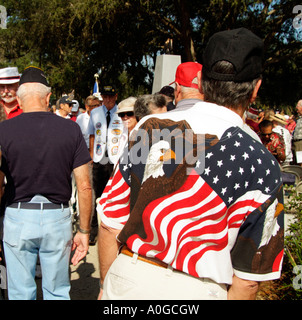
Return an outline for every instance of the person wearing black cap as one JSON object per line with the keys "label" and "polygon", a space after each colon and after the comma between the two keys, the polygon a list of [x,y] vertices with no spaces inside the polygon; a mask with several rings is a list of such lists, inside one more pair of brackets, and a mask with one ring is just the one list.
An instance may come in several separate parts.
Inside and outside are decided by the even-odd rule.
{"label": "person wearing black cap", "polygon": [[263,41],[246,28],[218,32],[212,36],[204,52],[202,73],[197,74],[198,86],[206,101],[201,101],[192,106],[161,114],[144,117],[137,125],[131,136],[129,159],[117,168],[111,180],[111,190],[123,190],[122,196],[114,192],[108,194],[102,208],[101,220],[105,227],[117,230],[99,246],[103,246],[101,281],[103,286],[102,299],[194,300],[255,299],[259,281],[273,280],[280,277],[284,248],[283,241],[284,231],[282,193],[282,181],[278,162],[262,144],[251,137],[245,130],[243,115],[247,107],[256,97],[261,82]]}
{"label": "person wearing black cap", "polygon": [[[7,178],[6,199],[6,207],[4,225],[4,250],[7,268],[8,296],[11,300],[23,300],[36,299],[35,267],[38,255],[41,264],[43,281],[43,299],[70,299],[69,294],[70,289],[69,266],[71,250],[75,250],[72,260],[72,264],[77,264],[87,253],[89,246],[89,237],[92,196],[88,165],[91,159],[79,126],[71,121],[67,121],[47,111],[51,94],[51,89],[42,70],[35,67],[29,67],[22,74],[17,95],[18,101],[23,110],[21,115],[0,124],[0,142],[2,153],[2,161],[1,170]],[[77,184],[80,212],[80,227],[72,242],[72,223],[70,209],[68,204],[71,197],[71,176],[73,172]]]}
{"label": "person wearing black cap", "polygon": [[62,117],[66,119],[70,119],[71,117],[70,118],[71,111],[73,106],[76,102],[71,99],[66,95],[66,96],[61,97],[59,101],[59,109],[55,111],[57,115]]}
{"label": "person wearing black cap", "polygon": [[[92,170],[94,194],[96,199],[100,197],[113,171],[113,164],[118,161],[118,153],[119,141],[123,132],[123,124],[122,120],[117,113],[117,106],[116,102],[118,97],[116,89],[112,86],[103,86],[101,93],[103,100],[103,105],[91,111],[87,132],[90,137],[89,148],[91,157],[93,160]],[[98,221],[96,208],[94,208],[94,212],[92,217],[91,226],[90,245],[95,245],[98,232]]]}
{"label": "person wearing black cap", "polygon": [[174,100],[175,99],[174,92],[174,88],[170,86],[164,86],[159,92],[159,94],[163,95],[165,97],[167,106],[167,111],[169,111],[174,110],[176,106],[175,107]]}

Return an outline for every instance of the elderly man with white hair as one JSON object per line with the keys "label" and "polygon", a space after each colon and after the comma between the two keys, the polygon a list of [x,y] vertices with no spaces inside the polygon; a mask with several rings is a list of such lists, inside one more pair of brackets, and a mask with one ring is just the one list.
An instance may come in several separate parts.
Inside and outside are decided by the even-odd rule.
{"label": "elderly man with white hair", "polygon": [[[36,299],[35,267],[39,255],[42,271],[42,279],[43,297],[48,300],[63,299],[69,299],[70,284],[69,273],[69,262],[71,250],[76,250],[71,261],[75,265],[86,255],[89,247],[90,216],[91,212],[92,194],[89,176],[88,164],[91,159],[79,126],[72,121],[68,121],[47,111],[51,94],[51,89],[42,70],[35,67],[28,67],[24,72],[20,80],[20,86],[17,93],[18,101],[23,110],[23,114],[15,118],[0,124],[0,143],[2,151],[2,165],[0,169],[5,175],[7,179],[7,191],[3,241],[7,268],[8,294],[10,300],[29,300]],[[77,184],[80,212],[80,227],[72,242],[72,221],[68,202],[71,196],[71,176],[73,172]]]}
{"label": "elderly man with white hair", "polygon": [[16,94],[19,86],[20,76],[19,71],[18,73],[18,68],[14,67],[9,67],[0,69],[0,92],[1,102],[5,111],[7,119],[10,119],[21,114],[22,110],[19,105],[17,100],[17,96]]}

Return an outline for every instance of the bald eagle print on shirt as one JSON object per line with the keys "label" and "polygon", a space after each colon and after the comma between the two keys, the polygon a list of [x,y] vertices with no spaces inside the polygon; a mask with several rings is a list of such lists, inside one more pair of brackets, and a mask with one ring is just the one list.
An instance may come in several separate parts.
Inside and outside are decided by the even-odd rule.
{"label": "bald eagle print on shirt", "polygon": [[[281,204],[282,184],[277,161],[265,151],[265,148],[238,127],[230,127],[219,140],[217,136],[195,134],[186,121],[174,121],[167,119],[150,118],[140,127],[140,132],[131,137],[129,144],[129,154],[125,153],[123,159],[129,157],[130,161],[125,163],[122,158],[117,171],[111,182],[117,188],[107,191],[119,200],[108,205],[107,215],[124,225],[118,237],[119,242],[126,243],[130,249],[144,256],[155,257],[177,269],[197,277],[208,277],[219,283],[231,283],[233,268],[244,273],[270,274],[279,271],[283,255],[283,208]],[[124,203],[120,196],[121,191],[125,195]],[[138,157],[141,161],[135,162]]]}

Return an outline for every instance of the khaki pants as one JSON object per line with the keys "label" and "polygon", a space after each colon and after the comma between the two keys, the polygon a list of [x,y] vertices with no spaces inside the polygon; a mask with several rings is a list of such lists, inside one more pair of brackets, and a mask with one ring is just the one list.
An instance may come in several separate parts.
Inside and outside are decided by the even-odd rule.
{"label": "khaki pants", "polygon": [[296,158],[297,163],[301,163],[302,161],[300,159],[302,158],[298,156],[297,153],[298,152],[302,152],[302,140],[300,141],[294,141],[293,144],[293,148],[295,152]]}
{"label": "khaki pants", "polygon": [[226,286],[218,284],[208,279],[204,279],[196,278],[187,274],[168,268],[159,267],[137,259],[136,253],[132,258],[121,253],[110,267],[104,282],[104,291],[102,300],[227,300],[227,294]]}

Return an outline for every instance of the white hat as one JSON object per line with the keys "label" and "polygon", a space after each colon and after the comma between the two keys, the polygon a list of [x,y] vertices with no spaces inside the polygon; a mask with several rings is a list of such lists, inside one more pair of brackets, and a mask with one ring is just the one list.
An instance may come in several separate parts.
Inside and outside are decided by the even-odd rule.
{"label": "white hat", "polygon": [[287,125],[287,122],[284,116],[280,114],[275,114],[273,117],[272,115],[270,120],[275,121],[284,125]]}
{"label": "white hat", "polygon": [[79,102],[76,100],[72,100],[73,104],[73,106],[71,112],[78,112],[79,106]]}
{"label": "white hat", "polygon": [[130,111],[134,111],[134,105],[137,99],[134,97],[130,97],[122,101],[118,104],[118,107],[116,112],[117,114]]}
{"label": "white hat", "polygon": [[9,67],[1,69],[0,70],[0,84],[11,84],[18,83],[20,80],[20,75],[17,67]]}

